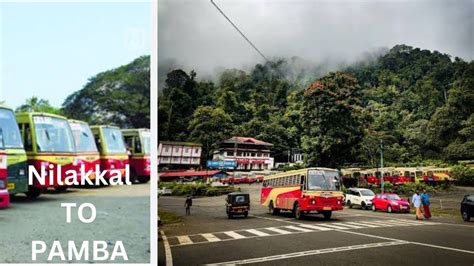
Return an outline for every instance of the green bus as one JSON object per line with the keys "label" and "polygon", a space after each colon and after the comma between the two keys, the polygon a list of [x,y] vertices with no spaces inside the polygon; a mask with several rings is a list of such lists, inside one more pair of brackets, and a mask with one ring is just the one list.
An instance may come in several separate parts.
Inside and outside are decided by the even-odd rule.
{"label": "green bus", "polygon": [[28,193],[27,159],[18,125],[13,110],[0,104],[0,130],[3,136],[4,144],[7,156],[8,182],[8,192],[13,195],[19,193]]}

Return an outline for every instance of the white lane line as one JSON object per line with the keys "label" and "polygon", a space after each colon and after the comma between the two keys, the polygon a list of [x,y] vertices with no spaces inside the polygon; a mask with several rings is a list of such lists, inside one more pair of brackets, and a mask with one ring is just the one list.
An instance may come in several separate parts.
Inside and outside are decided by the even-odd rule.
{"label": "white lane line", "polygon": [[255,263],[259,263],[293,258],[307,256],[331,253],[344,251],[366,249],[380,247],[400,245],[407,244],[407,242],[403,241],[392,241],[388,242],[383,242],[367,244],[348,246],[333,248],[322,249],[316,250],[311,250],[299,252],[284,254],[277,255],[264,257],[233,261],[217,263],[213,264],[206,264],[209,265],[234,265]]}
{"label": "white lane line", "polygon": [[228,231],[223,233],[235,239],[241,239],[246,238],[246,237],[237,233],[233,231]]}
{"label": "white lane line", "polygon": [[184,245],[193,244],[193,242],[190,238],[189,236],[185,235],[183,236],[177,236],[178,242],[179,240],[180,245]]}
{"label": "white lane line", "polygon": [[327,231],[334,230],[326,227],[312,225],[306,224],[301,224],[298,226],[309,228],[314,230]]}
{"label": "white lane line", "polygon": [[266,233],[253,229],[249,229],[245,231],[248,232],[258,236],[268,236],[271,234]]}
{"label": "white lane line", "polygon": [[163,243],[165,251],[166,265],[167,266],[172,266],[173,264],[172,259],[172,255],[171,250],[167,237],[162,229],[160,232],[162,236]]}
{"label": "white lane line", "polygon": [[417,224],[409,223],[401,221],[393,220],[387,220],[389,221],[384,221],[385,223],[389,223],[401,226],[411,226],[424,225],[422,224]]}
{"label": "white lane line", "polygon": [[331,225],[338,225],[336,226],[340,225],[346,227],[348,227],[352,229],[358,229],[365,228],[365,227],[353,225],[342,222],[337,222],[339,223],[334,223]]}
{"label": "white lane line", "polygon": [[268,227],[270,228],[266,228],[264,229],[268,230],[281,234],[291,234],[292,232],[284,230],[274,227]]}
{"label": "white lane line", "polygon": [[408,244],[413,244],[418,245],[425,246],[442,249],[460,252],[471,254],[474,254],[474,251],[470,250],[466,250],[454,248],[443,246],[436,245],[418,242],[409,241],[398,239],[386,237],[384,237],[376,235],[367,234],[353,231],[339,230],[335,230],[335,231],[343,233],[354,234],[373,238],[382,239],[391,241],[395,241],[399,242],[402,241]]}
{"label": "white lane line", "polygon": [[351,228],[340,226],[339,226],[331,224],[325,224],[320,226],[325,227],[327,227],[333,229],[335,229],[346,230]]}
{"label": "white lane line", "polygon": [[380,227],[391,227],[396,226],[399,224],[390,223],[383,221],[363,221],[363,223],[368,224],[374,225]]}
{"label": "white lane line", "polygon": [[260,216],[254,215],[249,215],[249,216],[257,218],[262,219],[268,220],[281,222],[295,224],[300,224],[299,222],[295,222],[294,219],[284,219],[272,218]]}
{"label": "white lane line", "polygon": [[214,235],[210,233],[207,233],[205,234],[200,235],[205,238],[208,242],[216,242],[221,240]]}
{"label": "white lane line", "polygon": [[351,224],[359,226],[367,227],[372,228],[376,228],[380,226],[378,226],[370,224],[367,224],[363,222],[346,222],[346,224]]}
{"label": "white lane line", "polygon": [[299,227],[293,226],[286,226],[283,228],[286,228],[298,231],[305,232],[311,232],[314,230],[311,230]]}

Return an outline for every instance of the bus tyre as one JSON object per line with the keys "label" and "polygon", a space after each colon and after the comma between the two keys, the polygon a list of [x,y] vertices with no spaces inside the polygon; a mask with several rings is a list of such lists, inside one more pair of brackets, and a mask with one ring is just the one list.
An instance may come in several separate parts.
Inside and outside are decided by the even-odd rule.
{"label": "bus tyre", "polygon": [[352,205],[350,200],[347,201],[347,206],[350,208],[352,208]]}
{"label": "bus tyre", "polygon": [[332,212],[333,211],[324,211],[323,214],[325,220],[329,220],[331,218]]}
{"label": "bus tyre", "polygon": [[297,220],[301,220],[302,219],[304,215],[302,211],[301,213],[300,207],[298,203],[297,202],[294,206],[294,208],[293,212],[295,216],[295,217]]}
{"label": "bus tyre", "polygon": [[69,188],[66,186],[59,186],[54,188],[56,192],[60,193],[64,192]]}
{"label": "bus tyre", "polygon": [[28,190],[29,191],[25,193],[28,198],[32,199],[36,199],[41,193],[41,189],[34,187],[29,187]]}
{"label": "bus tyre", "polygon": [[150,179],[150,176],[142,176],[137,178],[139,184],[140,183],[148,183]]}
{"label": "bus tyre", "polygon": [[269,213],[273,215],[275,215],[279,214],[279,211],[281,210],[274,208],[273,201],[271,201],[269,205]]}

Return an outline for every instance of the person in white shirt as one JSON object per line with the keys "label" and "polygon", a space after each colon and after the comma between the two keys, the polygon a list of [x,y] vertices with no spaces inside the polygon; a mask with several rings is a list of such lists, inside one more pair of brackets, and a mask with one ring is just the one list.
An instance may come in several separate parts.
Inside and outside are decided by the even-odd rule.
{"label": "person in white shirt", "polygon": [[419,220],[423,220],[424,218],[423,214],[421,210],[421,206],[422,202],[421,201],[421,195],[420,197],[419,192],[418,189],[412,197],[412,202],[414,209],[415,207],[416,213],[416,219]]}

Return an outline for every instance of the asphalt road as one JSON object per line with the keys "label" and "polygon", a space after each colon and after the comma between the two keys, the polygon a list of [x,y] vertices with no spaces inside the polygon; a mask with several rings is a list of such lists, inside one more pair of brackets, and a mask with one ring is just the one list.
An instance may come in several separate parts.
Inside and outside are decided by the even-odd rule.
{"label": "asphalt road", "polygon": [[[112,252],[116,241],[122,241],[130,263],[149,263],[150,259],[150,218],[150,206],[149,202],[150,188],[149,183],[130,186],[114,186],[95,188],[73,188],[63,193],[56,193],[52,192],[41,195],[38,199],[31,201],[21,195],[14,197],[9,208],[0,211],[0,263],[23,263],[32,262],[32,240],[41,240],[46,242],[49,251],[54,240],[59,240],[67,258],[67,241],[72,240],[79,246],[84,241],[90,241],[90,247],[93,240],[108,242],[108,252]],[[66,210],[59,205],[68,202],[80,204],[88,202],[96,206],[97,214],[95,221],[89,224],[81,223],[77,218],[77,211],[72,213],[72,220],[70,224],[66,223]],[[48,254],[37,256],[37,263],[46,263]],[[77,261],[84,263],[93,263],[92,258],[88,260]],[[86,219],[90,214],[88,208],[85,212]],[[93,250],[89,247],[89,254],[91,258]],[[62,262],[56,258],[53,262]],[[115,263],[123,262],[120,258]],[[108,261],[95,261],[105,263]]]}
{"label": "asphalt road", "polygon": [[164,234],[159,236],[159,265],[166,265],[166,244],[169,248],[168,260],[175,265],[231,264],[296,265],[470,265],[474,265],[474,222],[466,223],[454,218],[434,218],[430,221],[416,221],[413,215],[407,214],[386,213],[355,209],[345,209],[341,212],[334,212],[331,221],[324,221],[321,215],[313,215],[302,221],[295,220],[288,212],[274,217],[267,213],[266,209],[259,205],[259,186],[241,185],[242,191],[251,192],[251,214],[248,218],[227,219],[224,207],[224,197],[194,198],[191,216],[184,216],[184,198],[176,197],[159,197],[159,208],[183,215],[183,223],[166,225],[159,228]]}

